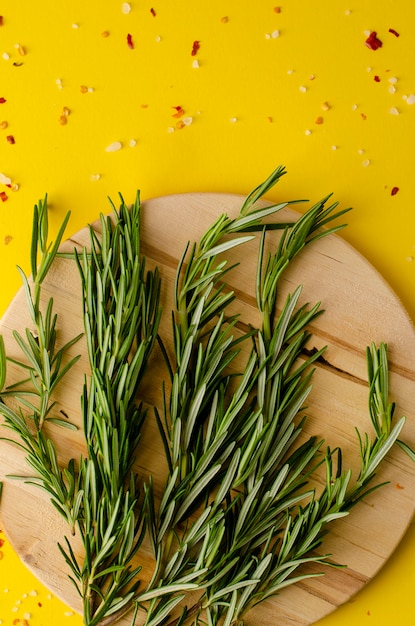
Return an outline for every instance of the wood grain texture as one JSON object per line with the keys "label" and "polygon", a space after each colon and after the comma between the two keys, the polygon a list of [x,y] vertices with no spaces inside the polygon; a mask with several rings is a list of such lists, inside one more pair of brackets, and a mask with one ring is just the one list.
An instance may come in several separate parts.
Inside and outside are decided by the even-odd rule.
{"label": "wood grain texture", "polygon": [[[384,341],[388,344],[391,375],[391,394],[397,405],[396,416],[407,415],[403,438],[415,447],[415,334],[411,322],[398,299],[374,268],[341,238],[332,235],[306,248],[286,272],[280,290],[281,301],[301,283],[303,287],[301,302],[321,302],[325,312],[313,323],[311,348],[327,345],[324,361],[318,363],[307,411],[306,433],[323,437],[328,445],[342,447],[345,465],[357,471],[359,455],[355,427],[370,431],[367,403],[366,363],[365,350],[370,343]],[[266,602],[248,615],[247,626],[305,626],[318,620],[349,599],[373,577],[392,554],[407,529],[415,508],[415,467],[399,449],[394,449],[377,475],[390,483],[356,507],[349,516],[333,524],[322,551],[331,553],[333,561],[348,565],[344,570],[326,569],[323,577],[313,578],[286,589],[278,597]],[[76,610],[80,611],[80,603],[68,578],[65,565],[56,545],[68,531],[41,489],[7,478],[8,474],[30,475],[29,470],[17,446],[0,440],[0,478],[4,483],[0,513],[2,527],[22,560],[51,591]],[[195,241],[222,212],[236,216],[242,201],[239,196],[201,193],[162,197],[143,202],[143,250],[150,266],[158,265],[163,279],[162,302],[164,314],[160,332],[169,345],[171,297],[176,264],[188,240]],[[53,296],[59,321],[59,337],[62,342],[83,331],[80,282],[77,268],[71,260],[59,259],[52,268],[44,287],[44,298]],[[254,284],[258,246],[257,240],[227,254],[230,261],[238,260],[241,264],[229,274],[229,284],[237,294],[235,308],[245,323],[257,321]],[[68,415],[70,420],[80,425],[80,398],[84,375],[89,370],[83,340],[71,350],[71,355],[82,353],[82,358],[68,375],[56,395],[56,410]],[[154,474],[156,491],[160,493],[164,479],[165,465],[156,427],[151,417],[147,421],[136,468],[144,477],[150,472]],[[11,334],[13,329],[23,330],[29,323],[21,290],[12,302],[0,325],[8,355],[17,358],[21,356]],[[84,452],[83,433],[49,426],[63,462]],[[150,405],[160,405],[160,383],[166,377],[160,354],[156,352],[152,359],[152,373],[144,380],[143,399]],[[86,227],[63,245],[68,250],[88,244],[89,236]],[[146,579],[152,569],[151,551],[145,546],[138,556]],[[296,219],[298,214],[285,208],[277,219]],[[12,383],[21,375],[10,365],[7,382]],[[268,245],[274,247],[278,234],[271,234]],[[120,623],[126,626],[131,622],[127,619]],[[74,540],[75,551],[81,550]]]}

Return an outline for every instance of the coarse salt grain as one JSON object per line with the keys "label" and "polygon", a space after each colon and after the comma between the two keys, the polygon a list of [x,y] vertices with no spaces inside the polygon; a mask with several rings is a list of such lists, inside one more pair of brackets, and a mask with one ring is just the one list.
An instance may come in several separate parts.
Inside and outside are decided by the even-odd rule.
{"label": "coarse salt grain", "polygon": [[175,129],[174,127],[170,126],[169,128],[168,126],[167,132],[170,133],[174,133]]}
{"label": "coarse salt grain", "polygon": [[2,54],[2,58],[7,61],[8,60],[10,59],[10,55],[6,52]]}
{"label": "coarse salt grain", "polygon": [[155,37],[155,41],[158,43],[162,42],[161,41],[161,37],[162,36],[158,35]]}
{"label": "coarse salt grain", "polygon": [[280,35],[280,31],[278,30],[274,30],[271,35],[271,36],[273,39],[277,39]]}
{"label": "coarse salt grain", "polygon": [[114,152],[119,151],[122,147],[122,146],[121,142],[117,141],[108,145],[105,150],[107,151],[105,152]]}
{"label": "coarse salt grain", "polygon": [[358,106],[357,104],[353,104],[351,108],[352,108],[353,111],[357,110]]}
{"label": "coarse salt grain", "polygon": [[390,114],[395,115],[399,115],[399,111],[396,107],[392,107],[389,111]]}
{"label": "coarse salt grain", "polygon": [[192,124],[193,120],[193,118],[189,116],[185,117],[184,117],[182,121],[186,126],[190,126]]}
{"label": "coarse salt grain", "polygon": [[65,613],[64,611],[64,616],[66,617],[70,617],[74,615],[75,614],[71,611],[66,611]]}
{"label": "coarse salt grain", "polygon": [[28,612],[23,615],[24,619],[28,620],[31,619],[31,613]]}
{"label": "coarse salt grain", "polygon": [[364,167],[368,167],[370,164],[371,163],[369,159],[365,159],[362,163],[363,168]]}
{"label": "coarse salt grain", "polygon": [[396,93],[396,89],[394,85],[390,85],[388,89],[389,93],[393,94]]}
{"label": "coarse salt grain", "polygon": [[192,61],[192,68],[195,68],[196,69],[200,67],[199,63],[200,62],[196,59]]}
{"label": "coarse salt grain", "polygon": [[76,23],[73,23],[72,26],[73,29],[78,29],[79,27],[80,26]]}
{"label": "coarse salt grain", "polygon": [[396,77],[390,77],[388,80],[388,82],[392,84],[396,84],[398,80]]}
{"label": "coarse salt grain", "polygon": [[406,98],[406,102],[411,105],[415,103],[415,94],[411,94]]}
{"label": "coarse salt grain", "polygon": [[300,92],[305,93],[307,90],[306,86],[302,85],[299,88]]}
{"label": "coarse salt grain", "polygon": [[93,174],[90,176],[90,180],[93,182],[97,182],[96,181],[100,180],[101,176],[99,173],[95,173],[97,174]]}
{"label": "coarse salt grain", "polygon": [[310,129],[306,129],[305,131],[305,135],[309,136],[309,134],[310,136],[312,131]]}
{"label": "coarse salt grain", "polygon": [[137,143],[137,142],[135,139],[131,139],[129,142],[129,146],[131,147],[135,147]]}
{"label": "coarse salt grain", "polygon": [[127,15],[128,14],[131,12],[131,7],[130,3],[126,2],[125,1],[122,5],[121,9],[123,14]]}
{"label": "coarse salt grain", "polygon": [[336,145],[332,145],[331,148],[334,152],[335,151],[338,149],[338,146]]}
{"label": "coarse salt grain", "polygon": [[236,117],[231,117],[230,120],[231,123],[236,123],[238,120],[238,118]]}

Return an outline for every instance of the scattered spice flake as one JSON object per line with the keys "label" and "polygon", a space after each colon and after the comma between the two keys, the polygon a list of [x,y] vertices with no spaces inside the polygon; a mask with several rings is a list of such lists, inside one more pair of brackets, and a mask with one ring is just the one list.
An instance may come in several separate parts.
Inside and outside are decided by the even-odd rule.
{"label": "scattered spice flake", "polygon": [[366,120],[367,119],[367,115],[363,113],[360,114],[362,120]]}
{"label": "scattered spice flake", "polygon": [[319,125],[323,124],[323,120],[324,121],[322,116],[318,116],[315,121],[316,124]]}
{"label": "scattered spice flake", "polygon": [[322,103],[321,108],[323,111],[327,111],[330,110],[331,107],[327,101],[326,101]]}
{"label": "scattered spice flake", "polygon": [[150,8],[150,12],[153,17],[156,17],[156,12],[154,8]]}
{"label": "scattered spice flake", "polygon": [[184,121],[180,120],[178,120],[175,125],[176,129],[179,130],[183,129],[185,126],[185,125]]}
{"label": "scattered spice flake", "polygon": [[392,196],[396,195],[399,191],[399,187],[395,186],[394,186],[391,191],[391,196]]}
{"label": "scattered spice flake", "polygon": [[196,40],[193,42],[191,54],[192,56],[196,56],[200,48],[200,41]]}
{"label": "scattered spice flake", "polygon": [[4,22],[4,19],[2,15],[0,15],[0,26],[3,26]]}
{"label": "scattered spice flake", "polygon": [[6,138],[7,142],[12,145],[15,144],[15,139],[13,135],[7,135]]}
{"label": "scattered spice flake", "polygon": [[267,119],[269,123],[273,123],[273,118],[272,116],[268,116]]}
{"label": "scattered spice flake", "polygon": [[130,49],[134,49],[134,45],[133,41],[132,36],[131,34],[127,34],[127,45]]}
{"label": "scattered spice flake", "polygon": [[381,40],[377,37],[377,33],[376,31],[372,31],[367,38],[365,42],[366,46],[372,50],[377,50],[377,49],[382,47],[383,44]]}
{"label": "scattered spice flake", "polygon": [[8,197],[6,193],[7,192],[2,191],[1,193],[0,191],[0,198],[2,202],[3,202],[7,201]]}
{"label": "scattered spice flake", "polygon": [[26,55],[26,51],[24,47],[19,44],[16,44],[15,48],[16,48],[19,54],[19,55],[24,56]]}
{"label": "scattered spice flake", "polygon": [[277,6],[275,6],[273,10],[274,12],[278,14],[281,13],[281,7]]}
{"label": "scattered spice flake", "polygon": [[4,120],[0,124],[0,129],[2,129],[2,130],[7,128],[8,126],[8,122]]}
{"label": "scattered spice flake", "polygon": [[379,83],[381,80],[379,76],[377,75],[374,76],[374,81]]}
{"label": "scattered spice flake", "polygon": [[108,38],[110,33],[108,32],[110,31],[106,30],[102,32],[101,35],[104,38]]}
{"label": "scattered spice flake", "polygon": [[106,151],[107,152],[114,152],[119,150],[123,147],[122,146],[121,142],[117,141],[116,141],[107,146]]}
{"label": "scattered spice flake", "polygon": [[183,116],[185,112],[183,108],[180,106],[173,106],[175,107],[171,107],[176,111],[172,116],[172,117],[177,118],[179,118]]}
{"label": "scattered spice flake", "polygon": [[0,104],[2,104],[6,103],[6,99],[4,97],[0,97]]}
{"label": "scattered spice flake", "polygon": [[81,85],[80,88],[81,93],[86,94],[84,93],[88,93],[88,87],[85,85]]}
{"label": "scattered spice flake", "polygon": [[4,245],[8,245],[12,240],[14,238],[10,235],[6,235],[4,238]]}
{"label": "scattered spice flake", "polygon": [[395,29],[391,28],[389,28],[388,32],[392,34],[397,37],[401,36],[400,35]]}
{"label": "scattered spice flake", "polygon": [[123,14],[127,15],[128,14],[131,12],[131,6],[128,2],[124,2],[121,9]]}
{"label": "scattered spice flake", "polygon": [[223,16],[220,20],[221,23],[223,24],[228,23],[229,19],[228,16]]}
{"label": "scattered spice flake", "polygon": [[66,125],[68,120],[67,119],[67,115],[66,117],[63,113],[59,118],[59,121],[60,125]]}

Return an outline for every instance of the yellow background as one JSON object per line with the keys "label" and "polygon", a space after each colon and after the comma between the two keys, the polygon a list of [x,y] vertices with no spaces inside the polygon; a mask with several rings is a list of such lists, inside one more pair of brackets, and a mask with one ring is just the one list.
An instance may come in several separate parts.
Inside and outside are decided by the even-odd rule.
{"label": "yellow background", "polygon": [[[0,9],[0,98],[0,121],[9,124],[0,130],[0,172],[12,180],[13,189],[0,184],[8,199],[0,204],[0,313],[4,312],[20,284],[16,263],[27,269],[33,204],[48,192],[53,230],[68,209],[72,214],[69,231],[74,232],[109,209],[107,195],[117,200],[118,191],[130,202],[139,188],[143,198],[188,191],[248,192],[281,163],[289,172],[270,195],[270,199],[319,198],[331,192],[342,207],[353,206],[348,229],[342,233],[383,275],[401,299],[413,320],[415,313],[415,188],[414,159],[415,106],[410,96],[415,92],[415,6],[412,0],[323,0],[311,1],[227,0],[130,0],[131,12],[125,15],[120,0],[3,0]],[[399,548],[373,582],[347,604],[319,622],[319,626],[415,625],[415,530],[412,525]],[[82,621],[29,574],[6,540],[0,551],[0,624],[10,624],[26,615],[30,626],[65,624],[80,625]],[[384,46],[374,52],[364,44],[369,31],[376,31]],[[177,118],[172,117],[178,105],[183,108],[188,125],[176,129]],[[106,147],[119,140],[121,150],[107,153]],[[194,40],[201,41],[197,56],[191,55]],[[127,46],[127,33],[132,35],[133,49]],[[59,123],[66,107],[66,125]]]}

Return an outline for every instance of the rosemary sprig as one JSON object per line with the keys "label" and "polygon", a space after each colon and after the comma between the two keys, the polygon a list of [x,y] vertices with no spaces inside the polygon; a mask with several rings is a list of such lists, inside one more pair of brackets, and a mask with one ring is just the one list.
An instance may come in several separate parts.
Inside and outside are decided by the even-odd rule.
{"label": "rosemary sprig", "polygon": [[136,452],[146,411],[136,398],[149,356],[155,343],[161,311],[159,306],[160,282],[157,270],[147,272],[140,244],[140,199],[138,193],[134,204],[129,210],[122,198],[118,211],[113,204],[113,218],[100,216],[100,237],[90,228],[91,249],[77,258],[83,286],[84,321],[91,372],[89,385],[85,382],[82,400],[83,426],[87,448],[87,457],[81,460],[79,475],[83,496],[78,525],[85,552],[83,562],[79,563],[68,541],[61,551],[72,572],[72,580],[83,600],[84,624],[90,626],[110,624],[132,608],[140,581],[137,576],[141,568],[132,566],[132,560],[143,540],[145,527],[138,486],[138,478],[133,469]]}
{"label": "rosemary sprig", "polygon": [[[11,440],[25,452],[27,462],[35,474],[30,477],[16,477],[43,487],[50,495],[52,503],[67,520],[72,532],[79,512],[79,501],[76,497],[77,479],[72,461],[64,471],[60,468],[52,436],[45,432],[45,425],[53,424],[70,428],[76,427],[53,414],[54,406],[53,393],[68,371],[78,361],[79,355],[68,360],[66,356],[81,335],[75,337],[59,348],[57,344],[57,316],[53,311],[53,299],[49,298],[44,309],[41,302],[42,284],[56,256],[69,219],[69,212],[65,217],[54,242],[49,244],[47,196],[34,207],[30,262],[32,274],[31,284],[22,269],[17,267],[22,279],[26,303],[32,326],[26,329],[24,336],[14,330],[13,336],[22,353],[22,361],[7,359],[2,338],[0,354],[0,377],[1,383],[0,412],[4,418],[4,426],[10,429],[19,438]],[[7,360],[22,370],[23,380],[5,389]],[[12,397],[17,404],[17,408],[7,403]]]}

